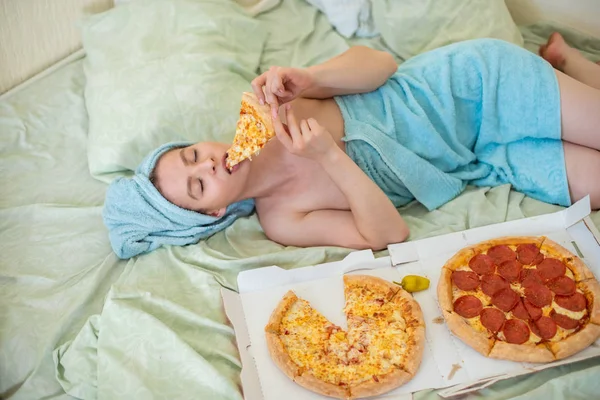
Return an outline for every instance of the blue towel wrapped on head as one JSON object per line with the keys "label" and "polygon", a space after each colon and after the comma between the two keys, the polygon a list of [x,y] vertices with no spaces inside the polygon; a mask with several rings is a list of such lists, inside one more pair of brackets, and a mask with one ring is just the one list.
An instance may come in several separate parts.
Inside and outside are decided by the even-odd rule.
{"label": "blue towel wrapped on head", "polygon": [[346,152],[398,207],[416,199],[430,210],[437,208],[460,194],[467,184],[494,186],[509,183],[517,190],[542,201],[566,206],[570,204],[561,134],[560,98],[557,79],[551,65],[536,55],[510,43],[492,39],[479,39],[450,45],[417,56],[400,65],[396,73],[380,88],[370,93],[336,97],[344,119]]}
{"label": "blue towel wrapped on head", "polygon": [[149,178],[159,158],[169,150],[188,146],[192,143],[174,143],[166,143],[149,154],[137,168],[132,178],[119,178],[112,182],[107,191],[103,214],[104,223],[108,227],[111,246],[119,258],[127,259],[137,255],[149,252],[163,245],[177,245],[182,246],[196,242],[230,226],[238,217],[250,215],[254,208],[254,200],[250,199],[237,202],[227,207],[225,214],[220,218],[180,208],[164,198],[151,182]]}

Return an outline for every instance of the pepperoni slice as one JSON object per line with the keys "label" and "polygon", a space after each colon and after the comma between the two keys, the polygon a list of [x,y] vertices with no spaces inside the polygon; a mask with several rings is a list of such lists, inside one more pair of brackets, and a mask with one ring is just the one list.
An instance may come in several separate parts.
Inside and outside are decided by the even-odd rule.
{"label": "pepperoni slice", "polygon": [[564,275],[566,271],[566,267],[564,263],[557,259],[553,258],[546,258],[536,267],[538,272],[544,283],[548,282],[550,280]]}
{"label": "pepperoni slice", "polygon": [[538,307],[532,304],[526,299],[523,302],[523,303],[531,319],[535,321],[536,320],[540,318],[543,314],[541,308]]}
{"label": "pepperoni slice", "polygon": [[491,307],[489,308],[484,308],[480,315],[480,319],[483,326],[492,332],[496,333],[501,330],[506,318],[504,313],[496,308]]}
{"label": "pepperoni slice", "polygon": [[527,324],[520,320],[514,319],[510,319],[505,322],[503,327],[503,331],[505,338],[508,343],[517,344],[521,344],[525,342],[529,339],[530,335],[530,330]]}
{"label": "pepperoni slice", "polygon": [[559,295],[555,296],[554,300],[558,306],[574,312],[583,311],[586,307],[587,303],[584,295],[578,292],[570,296],[561,296]]}
{"label": "pepperoni slice", "polygon": [[480,275],[493,274],[495,271],[495,267],[493,259],[487,255],[483,254],[478,254],[469,261],[469,267],[475,272]]}
{"label": "pepperoni slice", "polygon": [[509,283],[505,279],[498,275],[494,274],[484,275],[482,278],[482,291],[487,295],[491,297],[497,292],[501,290],[506,288],[510,288]]}
{"label": "pepperoni slice", "polygon": [[549,281],[548,281],[547,285],[555,294],[564,296],[568,296],[573,295],[576,291],[576,286],[574,281],[570,278],[566,276],[560,276]]}
{"label": "pepperoni slice", "polygon": [[487,255],[491,257],[496,265],[500,265],[502,262],[516,259],[517,255],[512,249],[505,245],[498,245],[492,247],[488,250]]}
{"label": "pepperoni slice", "polygon": [[477,297],[470,295],[466,295],[458,298],[454,303],[454,309],[456,313],[465,318],[472,318],[480,314],[483,308],[481,301]]}
{"label": "pepperoni slice", "polygon": [[579,325],[579,320],[576,320],[561,314],[557,313],[553,310],[552,310],[550,314],[550,316],[555,323],[559,326],[565,329],[574,329],[578,327]]}
{"label": "pepperoni slice", "polygon": [[534,262],[540,253],[539,249],[536,244],[529,243],[531,244],[522,244],[518,246],[516,250],[517,256],[518,261],[525,265],[533,265],[532,263]]}
{"label": "pepperoni slice", "polygon": [[516,305],[512,310],[512,314],[516,317],[522,320],[526,321],[530,319],[530,316],[527,310],[523,304],[523,302],[519,297],[519,299]]}
{"label": "pepperoni slice", "polygon": [[537,284],[543,284],[543,282],[536,269],[522,269],[521,272],[520,276],[521,286],[526,287],[532,284],[532,283]]}
{"label": "pepperoni slice", "polygon": [[530,264],[536,266],[540,264],[545,258],[545,256],[540,252],[536,257],[532,263]]}
{"label": "pepperoni slice", "polygon": [[552,304],[552,292],[546,287],[542,285],[538,284],[531,284],[525,288],[525,295],[526,299],[536,306],[541,308],[548,305]]}
{"label": "pepperoni slice", "polygon": [[522,269],[522,264],[516,260],[509,260],[501,263],[498,267],[498,274],[510,282],[518,282],[520,277],[520,273]]}
{"label": "pepperoni slice", "polygon": [[479,287],[480,281],[479,277],[476,273],[469,271],[453,271],[452,276],[452,280],[457,287],[462,290],[468,291],[473,290]]}
{"label": "pepperoni slice", "polygon": [[497,292],[493,295],[491,300],[492,304],[504,312],[508,312],[514,308],[517,304],[520,299],[519,295],[518,295],[510,288],[505,288]]}
{"label": "pepperoni slice", "polygon": [[530,327],[533,333],[540,337],[541,339],[548,340],[554,337],[557,331],[557,325],[552,318],[543,316],[536,321],[530,323]]}

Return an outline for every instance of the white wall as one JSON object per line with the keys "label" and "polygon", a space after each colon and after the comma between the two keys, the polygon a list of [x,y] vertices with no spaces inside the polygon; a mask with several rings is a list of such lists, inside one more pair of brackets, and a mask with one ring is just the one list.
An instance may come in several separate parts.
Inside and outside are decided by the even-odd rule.
{"label": "white wall", "polygon": [[583,32],[600,38],[600,0],[506,0],[506,4],[510,10],[514,20],[519,24],[526,24],[535,22],[539,20],[553,20]]}
{"label": "white wall", "polygon": [[84,15],[103,11],[112,7],[114,0],[0,0],[0,94],[28,78],[42,71],[53,64],[72,53],[81,47],[80,34],[77,23]]}

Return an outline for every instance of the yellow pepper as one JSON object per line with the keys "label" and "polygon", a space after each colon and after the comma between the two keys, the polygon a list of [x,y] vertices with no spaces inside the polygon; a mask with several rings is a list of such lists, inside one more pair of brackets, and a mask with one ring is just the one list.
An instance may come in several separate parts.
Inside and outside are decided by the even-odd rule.
{"label": "yellow pepper", "polygon": [[428,289],[430,284],[430,280],[424,277],[415,275],[408,275],[403,278],[401,282],[399,283],[395,281],[393,283],[401,286],[405,290],[410,293],[421,291]]}

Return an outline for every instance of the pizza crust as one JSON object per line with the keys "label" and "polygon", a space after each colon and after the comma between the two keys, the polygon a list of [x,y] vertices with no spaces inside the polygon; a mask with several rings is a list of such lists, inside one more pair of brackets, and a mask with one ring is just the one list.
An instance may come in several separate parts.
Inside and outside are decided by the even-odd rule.
{"label": "pizza crust", "polygon": [[542,249],[551,257],[561,260],[573,273],[576,282],[594,278],[593,272],[582,262],[582,260],[570,251],[557,243],[549,239],[545,239]]}
{"label": "pizza crust", "polygon": [[476,246],[470,246],[465,248],[464,248],[455,254],[453,257],[449,259],[443,267],[451,271],[453,271],[464,265],[468,266],[469,260],[479,253],[475,252]]}
{"label": "pizza crust", "polygon": [[300,385],[314,392],[328,396],[340,399],[346,399],[350,397],[350,392],[348,388],[330,383],[325,382],[316,378],[311,372],[306,372],[299,376],[295,377],[294,381]]}
{"label": "pizza crust", "polygon": [[366,275],[344,275],[343,279],[345,287],[361,287],[365,286],[374,292],[378,292],[384,295],[387,302],[392,298],[392,296],[398,292],[398,290],[402,290],[400,287],[386,280],[372,276]]}
{"label": "pizza crust", "polygon": [[443,313],[446,320],[446,323],[451,332],[472,348],[485,356],[489,355],[494,345],[495,340],[484,333],[476,330],[470,325],[459,315],[451,311],[443,310]]}
{"label": "pizza crust", "polygon": [[373,379],[367,381],[350,387],[350,399],[374,396],[385,393],[404,384],[412,379],[413,375],[401,369],[397,369],[392,372],[381,376],[377,376],[378,382]]}
{"label": "pizza crust", "polygon": [[488,250],[492,247],[500,245],[504,245],[511,246],[515,247],[522,244],[535,244],[538,248],[542,247],[545,242],[547,238],[543,236],[539,237],[531,236],[506,236],[498,238],[485,241],[474,246],[473,247],[476,253],[479,254]]}
{"label": "pizza crust", "polygon": [[255,111],[256,116],[260,118],[262,123],[265,125],[267,131],[271,137],[274,136],[274,127],[273,125],[270,106],[266,104],[261,105],[254,93],[248,92],[242,92],[242,106],[244,103]]}
{"label": "pizza crust", "polygon": [[453,312],[453,293],[451,277],[453,271],[443,266],[439,280],[437,289],[438,303],[443,312]]}
{"label": "pizza crust", "polygon": [[[415,327],[420,326],[425,327],[425,323],[421,308],[419,304],[412,295],[400,287],[395,286],[396,291],[394,300],[402,309],[404,317],[408,324]],[[410,319],[408,318],[410,315]]]}
{"label": "pizza crust", "polygon": [[299,366],[292,361],[281,340],[278,334],[267,332],[266,337],[267,347],[271,357],[279,368],[281,369],[283,373],[293,380],[299,375]]}
{"label": "pizza crust", "polygon": [[582,282],[579,282],[578,285],[583,291],[589,305],[588,310],[589,314],[590,322],[597,325],[600,325],[600,284],[594,279],[589,279]]}
{"label": "pizza crust", "polygon": [[[425,334],[425,326],[419,326],[414,329],[413,334],[414,342],[411,349],[408,353],[405,362],[403,366],[404,370],[413,376],[417,373],[421,363],[425,345],[426,341]],[[402,383],[396,385],[399,387]]]}
{"label": "pizza crust", "polygon": [[280,333],[280,329],[281,322],[283,318],[286,314],[290,308],[298,299],[294,292],[290,290],[284,296],[272,313],[270,317],[269,321],[265,328],[265,332],[270,332],[278,334]]}
{"label": "pizza crust", "polygon": [[556,356],[543,344],[532,346],[534,345],[523,345],[513,344],[498,340],[493,347],[488,357],[499,359],[503,359],[522,362],[544,363],[554,361]]}
{"label": "pizza crust", "polygon": [[600,336],[600,326],[590,323],[589,323],[579,331],[563,340],[558,342],[552,342],[548,343],[549,348],[554,354],[557,359],[562,359],[570,356],[586,348],[597,340]]}

